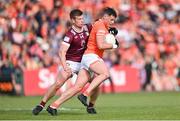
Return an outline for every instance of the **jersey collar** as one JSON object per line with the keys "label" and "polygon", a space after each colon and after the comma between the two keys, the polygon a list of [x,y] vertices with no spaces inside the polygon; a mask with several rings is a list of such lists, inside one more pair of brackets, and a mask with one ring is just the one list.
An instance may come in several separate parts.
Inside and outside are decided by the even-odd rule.
{"label": "jersey collar", "polygon": [[72,29],[76,32],[79,33],[83,32],[83,28],[82,26],[81,30],[77,30],[77,28],[76,27],[72,25]]}

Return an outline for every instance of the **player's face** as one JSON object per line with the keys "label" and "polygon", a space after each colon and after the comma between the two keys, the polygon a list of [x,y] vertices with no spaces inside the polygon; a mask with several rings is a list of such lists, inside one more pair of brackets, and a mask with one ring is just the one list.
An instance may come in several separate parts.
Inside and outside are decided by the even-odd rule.
{"label": "player's face", "polygon": [[104,17],[108,26],[110,26],[114,24],[116,18],[112,15],[105,15]]}
{"label": "player's face", "polygon": [[83,27],[84,23],[84,20],[83,15],[81,16],[76,16],[74,20],[73,18],[73,23],[76,27],[80,28]]}

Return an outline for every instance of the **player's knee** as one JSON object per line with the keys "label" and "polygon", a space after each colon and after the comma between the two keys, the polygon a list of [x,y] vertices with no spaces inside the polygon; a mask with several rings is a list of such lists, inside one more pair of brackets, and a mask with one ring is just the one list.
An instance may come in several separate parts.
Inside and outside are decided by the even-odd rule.
{"label": "player's knee", "polygon": [[81,91],[83,87],[76,85],[75,84],[75,88],[76,92],[80,92]]}
{"label": "player's knee", "polygon": [[66,73],[66,75],[65,73],[63,77],[64,79],[65,80],[66,80],[72,77],[72,74],[68,73]]}
{"label": "player's knee", "polygon": [[62,71],[59,75],[60,80],[66,80],[72,76],[70,73],[63,72]]}
{"label": "player's knee", "polygon": [[110,76],[109,72],[105,72],[104,74],[103,72],[104,79],[108,79]]}
{"label": "player's knee", "polygon": [[61,80],[57,80],[54,84],[56,88],[60,88],[60,86],[66,81],[62,79]]}
{"label": "player's knee", "polygon": [[54,86],[57,91],[60,87],[60,83],[61,84],[58,80],[55,84],[54,82]]}

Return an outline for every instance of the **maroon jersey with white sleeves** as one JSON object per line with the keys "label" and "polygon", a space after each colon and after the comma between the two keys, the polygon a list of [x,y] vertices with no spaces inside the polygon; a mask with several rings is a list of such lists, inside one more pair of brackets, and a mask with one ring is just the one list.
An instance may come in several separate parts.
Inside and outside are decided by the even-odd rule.
{"label": "maroon jersey with white sleeves", "polygon": [[77,32],[71,27],[67,33],[66,34],[63,40],[65,43],[70,44],[70,46],[66,54],[66,60],[68,60],[77,62],[81,62],[81,60],[85,50],[86,50],[87,46],[87,44],[89,36],[92,26],[91,24],[85,24],[83,27],[82,32],[77,33],[79,32]]}

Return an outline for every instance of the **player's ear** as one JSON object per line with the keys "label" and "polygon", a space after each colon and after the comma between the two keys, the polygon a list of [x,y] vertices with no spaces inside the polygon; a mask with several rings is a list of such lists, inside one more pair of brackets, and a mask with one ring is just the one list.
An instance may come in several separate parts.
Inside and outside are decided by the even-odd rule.
{"label": "player's ear", "polygon": [[73,24],[75,23],[75,19],[73,19],[71,20]]}

